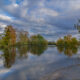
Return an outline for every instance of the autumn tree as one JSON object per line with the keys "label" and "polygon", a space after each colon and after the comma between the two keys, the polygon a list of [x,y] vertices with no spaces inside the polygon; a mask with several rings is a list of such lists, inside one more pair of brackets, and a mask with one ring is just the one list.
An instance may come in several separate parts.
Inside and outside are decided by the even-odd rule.
{"label": "autumn tree", "polygon": [[70,36],[72,35],[67,35],[66,37],[65,35],[63,39],[61,38],[58,39],[56,43],[58,45],[60,45],[68,47],[73,47],[78,46],[78,40],[74,37]]}
{"label": "autumn tree", "polygon": [[14,28],[10,25],[6,27],[4,32],[3,41],[4,45],[9,45],[7,46],[14,45],[16,44],[16,33]]}
{"label": "autumn tree", "polygon": [[23,32],[19,32],[19,36],[18,43],[21,44],[28,44],[29,39],[28,36],[28,32],[26,31],[21,31]]}

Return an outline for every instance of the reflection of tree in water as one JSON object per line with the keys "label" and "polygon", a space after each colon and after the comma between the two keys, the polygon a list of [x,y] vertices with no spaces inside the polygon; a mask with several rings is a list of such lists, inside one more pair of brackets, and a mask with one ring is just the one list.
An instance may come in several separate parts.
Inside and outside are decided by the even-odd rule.
{"label": "reflection of tree in water", "polygon": [[3,53],[4,61],[4,66],[8,68],[9,68],[13,65],[11,64],[14,64],[16,56],[16,48],[14,47],[10,47],[12,48],[6,48],[3,50],[4,54]]}
{"label": "reflection of tree in water", "polygon": [[62,46],[57,46],[57,50],[61,53],[64,52],[64,54],[68,56],[73,56],[71,55],[77,54],[78,48],[76,47],[62,47],[64,46],[60,47]]}
{"label": "reflection of tree in water", "polygon": [[[3,54],[4,52],[3,57],[4,61],[4,65],[6,68],[10,68],[15,62],[15,58],[27,58],[28,56],[28,54],[26,53],[31,52],[31,54],[38,55],[38,56],[42,54],[47,48],[47,46],[29,46],[25,45],[23,46],[18,46],[17,48],[15,47],[8,47],[3,49]],[[17,53],[16,48],[18,50],[19,54],[20,55],[16,55],[16,51]]]}
{"label": "reflection of tree in water", "polygon": [[47,48],[46,44],[45,46],[39,46],[35,45],[37,46],[31,45],[32,46],[28,45],[26,46],[25,44],[24,46],[20,46],[18,47],[18,51],[20,55],[20,57],[27,57],[27,52],[30,52],[35,55],[41,55]]}
{"label": "reflection of tree in water", "polygon": [[19,56],[20,58],[24,57],[28,57],[27,52],[29,51],[29,47],[26,45],[22,45],[24,46],[20,46],[16,47],[18,48],[18,51],[20,55]]}
{"label": "reflection of tree in water", "polygon": [[43,46],[39,46],[35,45],[37,46],[30,46],[30,52],[35,55],[39,55],[38,56],[42,54],[42,52],[43,54],[46,49],[47,49],[47,45]]}
{"label": "reflection of tree in water", "polygon": [[64,47],[62,46],[57,46],[57,50],[61,53],[64,51]]}

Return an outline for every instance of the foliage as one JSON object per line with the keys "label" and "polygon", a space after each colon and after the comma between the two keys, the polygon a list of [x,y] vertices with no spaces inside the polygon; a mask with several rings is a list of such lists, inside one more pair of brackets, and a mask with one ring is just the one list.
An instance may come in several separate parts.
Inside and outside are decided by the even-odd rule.
{"label": "foliage", "polygon": [[[22,31],[16,32],[14,28],[10,25],[5,28],[4,35],[3,35],[1,40],[0,41],[0,46],[7,46],[7,47],[15,45],[22,45],[26,44],[37,45],[47,45],[48,43],[46,39],[44,39],[44,37],[39,34],[37,35],[32,35],[29,39],[28,34],[28,32],[26,31]],[[19,34],[17,37],[17,32]]]}
{"label": "foliage", "polygon": [[47,40],[43,39],[45,38],[43,37],[39,34],[37,35],[33,35],[30,37],[30,41],[31,45],[47,45],[48,44]]}
{"label": "foliage", "polygon": [[71,44],[73,45],[71,46],[78,45],[78,43],[77,39],[73,37],[72,40]]}
{"label": "foliage", "polygon": [[67,35],[66,37],[65,35],[63,39],[61,38],[57,40],[56,45],[61,45],[66,47],[69,46],[73,47],[74,46],[78,46],[78,40],[74,37],[70,36],[72,35]]}
{"label": "foliage", "polygon": [[57,48],[60,53],[65,52],[63,53],[69,56],[73,56],[72,55],[77,53],[78,49],[77,46],[78,48],[78,42],[76,38],[71,36],[72,35],[67,35],[66,37],[65,35],[63,39],[61,39],[61,38],[57,40],[57,44],[56,42],[57,46]]}
{"label": "foliage", "polygon": [[29,40],[28,36],[28,32],[19,32],[19,37],[18,44],[22,44],[20,45],[24,44],[28,44]]}
{"label": "foliage", "polygon": [[64,45],[64,40],[60,38],[59,38],[56,43],[56,45]]}
{"label": "foliage", "polygon": [[6,27],[4,33],[4,37],[3,35],[2,42],[3,44],[9,46],[17,44],[16,43],[16,34],[15,29],[11,26],[10,25]]}

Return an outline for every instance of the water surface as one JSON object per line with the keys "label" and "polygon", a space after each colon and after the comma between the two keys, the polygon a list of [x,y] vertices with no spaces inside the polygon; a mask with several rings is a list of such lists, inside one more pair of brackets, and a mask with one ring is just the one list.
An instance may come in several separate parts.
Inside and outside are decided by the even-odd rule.
{"label": "water surface", "polygon": [[80,80],[79,73],[80,75],[80,54],[79,47],[71,48],[68,47],[64,49],[64,47],[48,46],[29,46],[29,47],[25,45],[25,46],[14,47],[3,49],[0,50],[0,80]]}

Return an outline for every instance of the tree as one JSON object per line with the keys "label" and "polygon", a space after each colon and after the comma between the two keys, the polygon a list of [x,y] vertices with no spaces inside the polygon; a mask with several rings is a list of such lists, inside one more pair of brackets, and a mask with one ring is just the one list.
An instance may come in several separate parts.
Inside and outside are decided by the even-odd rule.
{"label": "tree", "polygon": [[47,45],[48,44],[47,40],[43,39],[45,38],[39,34],[37,35],[33,35],[30,37],[30,41],[32,45]]}
{"label": "tree", "polygon": [[56,45],[64,45],[64,40],[60,38],[59,38],[56,43]]}
{"label": "tree", "polygon": [[71,35],[66,35],[68,36],[64,36],[64,45],[66,46],[70,46],[71,44],[72,39],[71,41],[72,37]]}
{"label": "tree", "polygon": [[3,37],[3,41],[4,45],[10,46],[11,45],[15,45],[16,43],[16,33],[14,28],[10,25],[6,27],[4,32],[5,32]]}
{"label": "tree", "polygon": [[28,32],[24,31],[23,32],[19,32],[19,38],[18,43],[21,44],[28,44],[29,40],[28,36]]}
{"label": "tree", "polygon": [[73,41],[71,42],[73,46],[74,45],[77,46],[78,44],[78,43],[77,39],[73,37],[71,40]]}
{"label": "tree", "polygon": [[74,24],[74,26],[78,31],[80,34],[80,19],[79,19],[77,24]]}
{"label": "tree", "polygon": [[76,47],[78,44],[78,40],[74,37],[70,36],[72,35],[67,35],[66,37],[65,35],[63,39],[61,38],[58,39],[56,43],[58,45],[62,45],[66,47]]}

